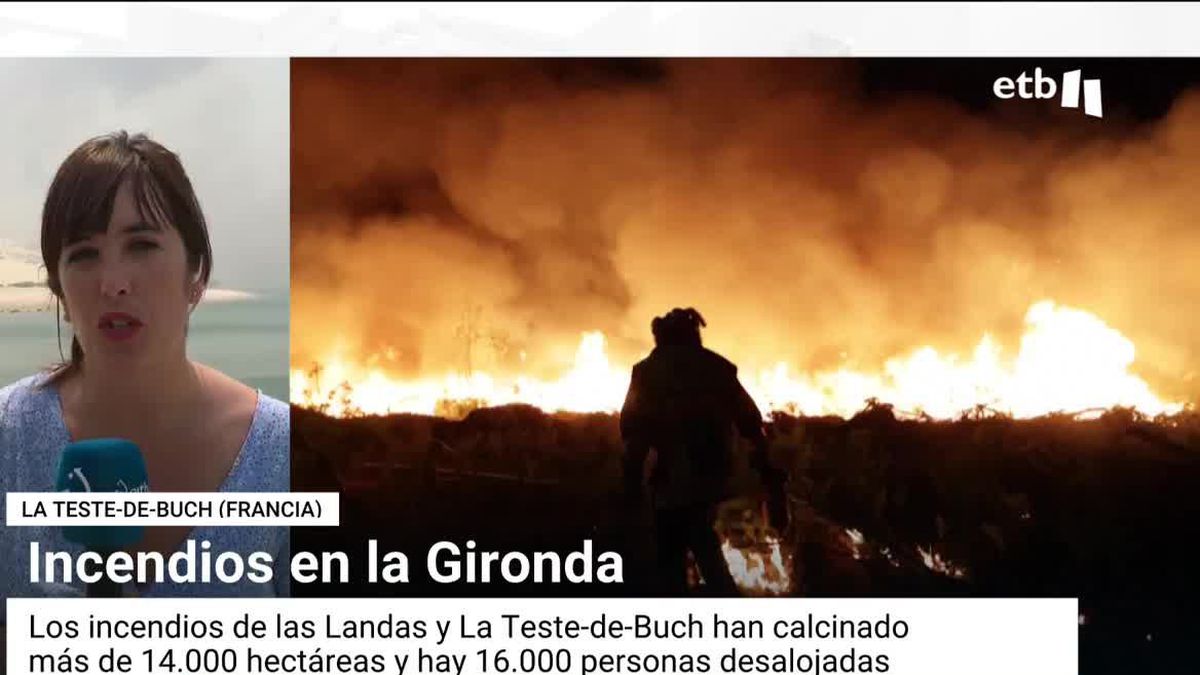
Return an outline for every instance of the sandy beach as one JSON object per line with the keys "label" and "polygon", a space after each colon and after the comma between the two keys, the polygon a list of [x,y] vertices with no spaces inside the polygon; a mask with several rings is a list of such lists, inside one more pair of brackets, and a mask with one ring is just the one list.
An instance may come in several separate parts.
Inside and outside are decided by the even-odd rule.
{"label": "sandy beach", "polygon": [[255,293],[245,291],[230,289],[218,289],[209,289],[205,291],[202,302],[227,302],[247,300],[257,297]]}
{"label": "sandy beach", "polygon": [[[45,287],[0,287],[0,314],[23,312],[29,312],[52,311],[54,306],[53,297]],[[254,293],[231,289],[209,289],[205,293],[202,303],[244,301],[256,297]]]}
{"label": "sandy beach", "polygon": [[32,249],[20,247],[6,240],[0,240],[0,314],[16,312],[49,311],[54,307],[53,299],[45,285],[44,277],[41,273],[40,254]]}
{"label": "sandy beach", "polygon": [[52,311],[54,305],[52,297],[47,288],[29,287],[12,288],[8,287],[0,287],[0,314],[6,313],[23,312]]}

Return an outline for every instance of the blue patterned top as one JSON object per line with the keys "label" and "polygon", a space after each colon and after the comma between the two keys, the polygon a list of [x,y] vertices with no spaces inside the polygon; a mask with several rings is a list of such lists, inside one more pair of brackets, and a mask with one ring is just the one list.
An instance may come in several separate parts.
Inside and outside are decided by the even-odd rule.
{"label": "blue patterned top", "polygon": [[[0,485],[5,493],[54,491],[58,454],[71,440],[63,415],[57,388],[41,386],[49,375],[44,373],[27,377],[0,390]],[[223,582],[176,584],[167,577],[163,584],[151,583],[136,592],[143,597],[203,597],[286,596],[288,592],[290,553],[289,529],[285,527],[234,527],[198,526],[184,539],[195,539],[198,557],[202,540],[210,541],[213,558],[225,551],[238,552],[245,561],[255,550],[270,553],[275,565],[272,583],[258,584],[246,580],[231,585]],[[286,492],[290,490],[290,412],[287,405],[260,392],[249,431],[231,470],[219,490],[223,492]],[[66,541],[59,527],[3,527],[0,531],[0,592],[4,598],[83,594],[83,584],[77,581],[74,587],[30,583],[29,554],[31,541],[39,541],[41,551],[70,551],[73,555],[82,552],[82,546]],[[0,499],[0,522],[4,521],[6,505]],[[0,624],[5,622],[6,612],[0,602]]]}

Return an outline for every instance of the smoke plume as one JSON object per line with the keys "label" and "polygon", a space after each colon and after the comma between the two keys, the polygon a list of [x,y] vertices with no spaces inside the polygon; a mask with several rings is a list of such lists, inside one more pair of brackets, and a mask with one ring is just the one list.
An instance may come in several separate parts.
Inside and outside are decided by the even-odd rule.
{"label": "smoke plume", "polygon": [[873,368],[922,344],[966,354],[987,331],[1011,354],[1030,304],[1045,297],[1093,312],[1134,341],[1139,351],[1135,370],[1166,396],[1195,398],[1200,391],[1200,270],[1200,90],[1181,95],[1162,120],[1139,124],[1113,117],[1100,121],[1042,102],[1015,101],[1038,114],[970,110],[929,96],[869,97],[858,84],[858,64],[846,61],[525,61],[520,60],[293,61],[293,366],[304,367],[335,349],[404,377],[476,368],[554,376],[569,362],[583,330],[604,330],[613,359],[630,364],[651,347],[650,320],[675,306],[697,307],[709,322],[704,341],[747,370],[787,360],[797,369]]}

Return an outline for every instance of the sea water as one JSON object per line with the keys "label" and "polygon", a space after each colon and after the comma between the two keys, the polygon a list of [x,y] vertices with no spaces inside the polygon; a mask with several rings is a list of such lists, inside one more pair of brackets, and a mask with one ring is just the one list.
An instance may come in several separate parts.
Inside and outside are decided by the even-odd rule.
{"label": "sea water", "polygon": [[[191,359],[213,367],[270,396],[286,402],[288,395],[289,330],[289,297],[286,291],[256,293],[251,299],[201,303],[191,316],[188,335],[188,354]],[[0,313],[0,387],[61,361],[53,311],[45,312]],[[69,324],[62,323],[62,354],[69,355],[72,333]]]}

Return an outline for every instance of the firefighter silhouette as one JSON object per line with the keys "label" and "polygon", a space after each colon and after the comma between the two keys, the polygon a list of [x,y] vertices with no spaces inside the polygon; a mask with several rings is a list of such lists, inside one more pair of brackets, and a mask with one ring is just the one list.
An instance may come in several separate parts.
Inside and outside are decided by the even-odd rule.
{"label": "firefighter silhouette", "polygon": [[718,504],[728,498],[736,433],[749,440],[753,447],[751,463],[769,487],[782,490],[782,474],[769,464],[760,410],[738,380],[736,365],[702,345],[700,329],[707,324],[697,310],[676,308],[651,322],[656,348],[633,368],[630,386],[620,415],[620,429],[625,447],[624,468],[625,493],[630,504],[641,504],[644,464],[651,448],[657,456],[650,477],[658,571],[662,590],[674,594],[688,593],[686,557],[690,550],[705,581],[705,592],[724,596],[738,594],[725,562],[714,524]]}

